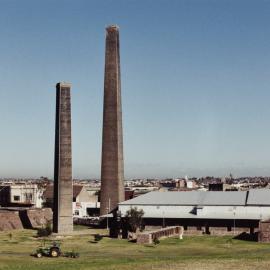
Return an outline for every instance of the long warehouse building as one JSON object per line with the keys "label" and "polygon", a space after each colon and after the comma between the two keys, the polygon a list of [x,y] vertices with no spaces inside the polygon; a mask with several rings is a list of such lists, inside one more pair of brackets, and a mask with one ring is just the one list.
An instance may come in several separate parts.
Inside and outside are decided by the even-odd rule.
{"label": "long warehouse building", "polygon": [[252,229],[257,228],[260,220],[266,220],[270,219],[270,189],[255,189],[248,191],[233,191],[229,192],[217,191],[164,192],[151,192],[133,199],[119,203],[119,209],[124,217],[126,212],[132,207],[136,207],[144,211],[144,221],[145,225],[155,226],[164,225],[168,226],[175,225],[189,226],[222,227],[226,227],[229,229],[232,227],[244,227]]}

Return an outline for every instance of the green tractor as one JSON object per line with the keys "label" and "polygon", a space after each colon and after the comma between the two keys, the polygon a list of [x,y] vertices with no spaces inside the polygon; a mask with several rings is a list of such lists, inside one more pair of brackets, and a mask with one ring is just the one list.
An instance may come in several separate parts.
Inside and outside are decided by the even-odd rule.
{"label": "green tractor", "polygon": [[43,247],[39,247],[33,255],[38,258],[40,258],[44,256],[48,257],[52,257],[55,258],[61,256],[71,258],[79,258],[79,253],[75,252],[76,251],[62,252],[60,247],[60,243],[54,242],[51,245],[45,246],[45,242]]}
{"label": "green tractor", "polygon": [[35,255],[37,258],[41,258],[42,256],[53,257],[57,257],[61,256],[62,253],[60,248],[60,244],[55,242],[54,242],[49,246],[43,247],[39,247],[36,251]]}

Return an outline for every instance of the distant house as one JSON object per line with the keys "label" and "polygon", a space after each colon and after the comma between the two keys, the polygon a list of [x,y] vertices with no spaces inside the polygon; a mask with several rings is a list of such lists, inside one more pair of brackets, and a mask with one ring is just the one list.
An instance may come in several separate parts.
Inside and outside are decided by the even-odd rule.
{"label": "distant house", "polygon": [[209,183],[208,188],[209,191],[222,191],[224,190],[223,183]]}
{"label": "distant house", "polygon": [[37,184],[11,184],[13,185],[8,185],[0,186],[0,206],[7,207],[11,206],[10,207],[14,206],[19,207],[23,206],[24,207],[34,207],[41,208],[42,206],[42,189],[39,188]]}
{"label": "distant house", "polygon": [[209,191],[237,191],[237,189],[236,188],[231,186],[232,185],[221,183],[209,183],[208,188]]}
{"label": "distant house", "polygon": [[[93,198],[92,197],[87,191],[85,187],[81,185],[73,185],[73,202],[93,202]],[[43,196],[44,204],[50,207],[52,207],[53,203],[54,193],[53,185],[48,185],[45,190],[43,194]]]}
{"label": "distant house", "polygon": [[92,198],[88,192],[87,191],[85,187],[81,185],[73,185],[73,202],[89,202],[93,199]]}
{"label": "distant house", "polygon": [[[73,185],[73,216],[79,217],[90,216],[95,215],[93,216],[99,215],[99,207],[100,205],[98,201],[97,203],[97,196],[93,196],[89,194],[89,193],[83,185]],[[53,202],[54,194],[53,185],[48,185],[43,195],[44,204],[43,202],[44,206],[53,208]]]}
{"label": "distant house", "polygon": [[134,190],[125,190],[125,201],[128,200],[132,199],[133,197],[134,199]]}

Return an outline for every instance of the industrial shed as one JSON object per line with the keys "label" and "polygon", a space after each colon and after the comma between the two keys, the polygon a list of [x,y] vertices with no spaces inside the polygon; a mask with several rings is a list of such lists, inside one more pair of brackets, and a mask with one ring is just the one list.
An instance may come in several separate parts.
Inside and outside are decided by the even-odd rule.
{"label": "industrial shed", "polygon": [[133,199],[125,201],[118,205],[123,217],[130,207],[136,207],[144,210],[144,220],[145,224],[154,226],[159,225],[176,225],[202,227],[200,226],[211,227],[227,227],[229,231],[233,227],[243,227],[252,229],[257,228],[260,220],[270,219],[270,189],[256,189],[248,191],[231,191],[226,192],[220,191],[201,191],[179,192],[151,192]]}

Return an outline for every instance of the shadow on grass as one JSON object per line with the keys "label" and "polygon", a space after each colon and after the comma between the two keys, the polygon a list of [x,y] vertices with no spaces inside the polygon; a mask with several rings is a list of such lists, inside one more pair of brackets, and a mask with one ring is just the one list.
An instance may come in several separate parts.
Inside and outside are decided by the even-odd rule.
{"label": "shadow on grass", "polygon": [[146,244],[148,245],[143,245],[144,247],[151,248],[155,248],[157,246],[153,244]]}
{"label": "shadow on grass", "polygon": [[127,241],[130,243],[137,243],[137,240],[135,239],[131,239]]}
{"label": "shadow on grass", "polygon": [[244,232],[234,237],[233,239],[246,241],[250,241],[257,242],[258,240],[258,234],[257,232],[252,234],[251,234]]}
{"label": "shadow on grass", "polygon": [[[107,234],[98,234],[103,238],[112,238]],[[95,235],[99,235],[95,233],[92,233],[88,235],[95,237],[97,236]]]}

